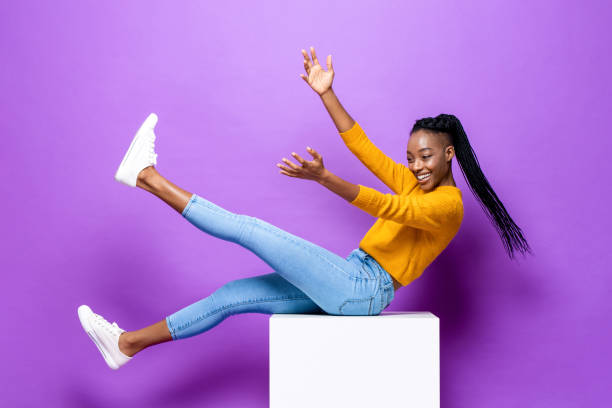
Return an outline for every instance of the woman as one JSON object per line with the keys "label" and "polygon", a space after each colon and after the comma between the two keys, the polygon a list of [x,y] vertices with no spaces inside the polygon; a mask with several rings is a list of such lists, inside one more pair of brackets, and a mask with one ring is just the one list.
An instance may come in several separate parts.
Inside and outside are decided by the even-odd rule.
{"label": "woman", "polygon": [[359,247],[344,258],[254,217],[232,213],[195,194],[184,190],[163,177],[155,168],[157,156],[154,149],[156,114],[151,114],[137,132],[115,175],[116,180],[133,187],[139,187],[159,197],[199,229],[218,238],[236,243],[253,252],[274,269],[273,273],[231,281],[203,299],[180,310],[153,325],[130,332],[121,329],[116,322],[110,323],[83,304],[77,310],[83,328],[98,347],[111,369],[118,369],[144,348],[160,343],[194,336],[212,328],[231,315],[242,313],[324,313],[336,315],[378,315],[391,303],[397,290],[415,280],[442,251],[457,233],[463,218],[462,196],[453,179],[451,161],[456,152],[464,176],[497,228],[511,257],[516,249],[524,253],[529,248],[519,229],[510,217],[482,173],[459,120],[450,114],[418,120],[412,129],[407,148],[408,167],[395,162],[376,147],[343,108],[332,90],[334,73],[330,55],[327,59],[327,72],[318,62],[315,50],[311,47],[312,60],[306,51],[302,50],[306,75],[300,75],[320,97],[348,148],[396,194],[387,194],[343,180],[324,167],[321,155],[309,146],[310,162],[293,152],[297,164],[284,158],[279,171],[283,175],[315,181],[378,219],[361,241]]}

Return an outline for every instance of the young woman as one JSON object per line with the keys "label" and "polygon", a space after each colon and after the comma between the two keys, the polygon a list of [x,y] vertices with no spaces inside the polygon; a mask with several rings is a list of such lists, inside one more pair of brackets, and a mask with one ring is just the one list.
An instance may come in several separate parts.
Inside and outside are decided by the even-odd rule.
{"label": "young woman", "polygon": [[154,149],[156,114],[151,114],[137,132],[115,175],[116,181],[146,190],[164,201],[200,230],[221,239],[236,243],[253,252],[273,269],[272,273],[231,281],[201,300],[188,306],[145,328],[128,332],[82,305],[77,309],[81,324],[112,369],[118,369],[144,348],[160,343],[190,337],[209,330],[231,315],[242,313],[325,313],[335,315],[378,315],[391,303],[397,290],[418,278],[424,270],[443,250],[458,232],[463,216],[462,192],[455,186],[451,166],[452,158],[456,155],[465,178],[497,229],[511,258],[515,249],[524,252],[530,250],[521,231],[511,218],[485,178],[458,119],[450,114],[420,119],[413,126],[407,146],[408,167],[395,162],[376,147],[343,108],[332,89],[334,73],[330,54],[327,58],[327,72],[318,62],[315,50],[311,47],[312,58],[303,50],[305,74],[300,75],[320,97],[348,148],[380,179],[396,194],[384,194],[368,187],[343,180],[324,167],[322,156],[312,148],[307,149],[313,160],[306,160],[296,153],[291,153],[299,165],[283,157],[284,164],[277,164],[282,175],[315,181],[378,219],[360,242],[359,247],[344,258],[255,217],[230,212],[197,195],[182,189],[163,177],[155,168],[157,156]]}

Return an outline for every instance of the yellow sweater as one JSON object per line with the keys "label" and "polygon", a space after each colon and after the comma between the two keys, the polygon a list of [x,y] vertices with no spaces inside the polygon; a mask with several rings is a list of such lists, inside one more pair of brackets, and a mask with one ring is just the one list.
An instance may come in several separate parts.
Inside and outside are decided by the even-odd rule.
{"label": "yellow sweater", "polygon": [[359,247],[370,255],[391,275],[404,286],[418,278],[429,264],[444,250],[459,230],[463,217],[462,190],[453,186],[440,186],[427,193],[420,188],[416,177],[408,167],[394,161],[374,145],[367,137],[359,124],[355,123],[351,129],[340,134],[348,148],[356,155],[359,160],[396,194],[384,194],[374,189],[359,184],[359,194],[351,203],[378,219],[361,240]]}

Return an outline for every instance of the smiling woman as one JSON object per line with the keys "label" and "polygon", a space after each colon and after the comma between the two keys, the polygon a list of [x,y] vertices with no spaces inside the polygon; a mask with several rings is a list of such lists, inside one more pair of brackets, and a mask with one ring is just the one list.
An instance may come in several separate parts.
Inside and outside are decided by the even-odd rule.
{"label": "smiling woman", "polygon": [[470,186],[495,222],[505,243],[512,249],[527,250],[527,243],[484,177],[458,120],[452,114],[418,120],[412,130],[407,152],[409,167],[395,162],[376,147],[366,136],[362,128],[344,110],[331,87],[334,74],[330,55],[327,59],[328,71],[322,70],[311,47],[313,60],[302,50],[306,75],[301,76],[320,97],[348,148],[380,179],[396,194],[385,194],[368,187],[343,180],[324,167],[322,155],[311,148],[307,149],[313,160],[307,160],[292,152],[299,166],[284,158],[285,165],[278,164],[282,175],[315,181],[377,219],[355,249],[345,258],[255,217],[233,213],[196,194],[183,189],[161,175],[156,168],[158,155],[155,149],[157,114],[149,115],[135,134],[115,174],[115,180],[131,187],[138,187],[161,199],[195,227],[210,235],[239,245],[252,252],[273,269],[272,273],[230,281],[206,297],[171,314],[154,324],[134,331],[126,331],[115,322],[111,323],[84,304],[76,310],[82,326],[111,369],[117,369],[132,360],[133,356],[151,345],[191,337],[211,329],[231,315],[242,313],[301,313],[376,316],[391,304],[397,289],[417,279],[431,262],[442,252],[458,232],[463,218],[462,194],[452,178],[451,161],[455,154]]}
{"label": "smiling woman", "polygon": [[[322,69],[313,47],[311,47],[312,61],[306,51],[302,50],[305,69],[308,75],[300,75],[320,97],[345,143],[361,162],[396,194],[384,194],[368,187],[352,184],[332,175],[319,182],[361,209],[378,218],[376,222],[360,242],[360,248],[375,258],[378,262],[393,278],[395,282],[405,286],[420,276],[425,269],[446,247],[457,233],[463,218],[462,192],[456,186],[452,172],[452,158],[456,155],[467,182],[496,228],[511,259],[517,250],[524,254],[531,250],[520,229],[512,219],[484,176],[459,120],[453,115],[441,114],[434,118],[427,117],[417,120],[410,133],[407,149],[408,167],[394,161],[373,144],[360,126],[346,111],[340,103],[332,88],[334,73],[331,54],[327,58],[327,71]],[[289,176],[300,177],[300,173],[309,163],[300,162],[303,168],[293,165],[289,168],[284,168]]]}
{"label": "smiling woman", "polygon": [[[430,117],[417,120],[412,129],[407,152],[410,168],[417,176],[429,171],[432,175],[430,181],[419,182],[424,190],[431,190],[431,185],[455,185],[452,177],[451,164],[452,157],[456,154],[461,170],[471,190],[478,200],[491,222],[495,227],[510,258],[514,258],[514,252],[518,251],[524,255],[532,252],[521,230],[510,216],[480,168],[477,158],[471,146],[461,123],[454,115],[440,114],[434,118]],[[416,153],[423,148],[430,148],[424,151],[428,154]]]}
{"label": "smiling woman", "polygon": [[456,186],[452,175],[451,160],[454,155],[454,149],[449,136],[443,133],[439,135],[421,130],[417,130],[412,135],[409,140],[407,152],[407,160],[411,169],[417,178],[421,188],[425,191],[432,191],[436,186],[441,185]]}

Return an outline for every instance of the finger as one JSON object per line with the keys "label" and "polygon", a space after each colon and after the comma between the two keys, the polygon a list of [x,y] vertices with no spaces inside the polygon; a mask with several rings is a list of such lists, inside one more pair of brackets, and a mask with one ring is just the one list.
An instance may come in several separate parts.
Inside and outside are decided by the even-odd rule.
{"label": "finger", "polygon": [[281,159],[286,163],[294,170],[299,169],[300,167],[296,165],[292,162],[285,158]]}
{"label": "finger", "polygon": [[316,65],[320,64],[319,63],[313,46],[310,47],[310,48],[312,56],[313,63]]}
{"label": "finger", "polygon": [[304,60],[304,68],[307,74],[309,74],[309,71],[310,69],[306,60]]}
{"label": "finger", "polygon": [[308,80],[306,76],[302,74],[300,74],[300,76],[307,84],[308,82]]}
{"label": "finger", "polygon": [[297,154],[298,153],[292,152],[292,154],[297,161],[301,164],[304,165],[306,161]]}
{"label": "finger", "polygon": [[321,159],[321,155],[313,149],[311,147],[307,147],[307,149],[309,152],[313,157],[314,158],[318,160]]}
{"label": "finger", "polygon": [[290,168],[287,167],[282,165],[283,164],[278,163],[277,166],[278,167],[284,171],[288,172],[292,174],[295,174],[295,171]]}
{"label": "finger", "polygon": [[310,68],[312,64],[310,60],[310,58],[307,52],[303,49],[301,51],[304,57],[304,63],[306,67],[307,65],[309,69]]}
{"label": "finger", "polygon": [[326,63],[327,65],[327,70],[329,71],[333,71],[332,62],[332,54],[328,55]]}
{"label": "finger", "polygon": [[292,174],[290,174],[282,170],[280,170],[279,173],[286,175],[290,177],[299,178],[299,176]]}

